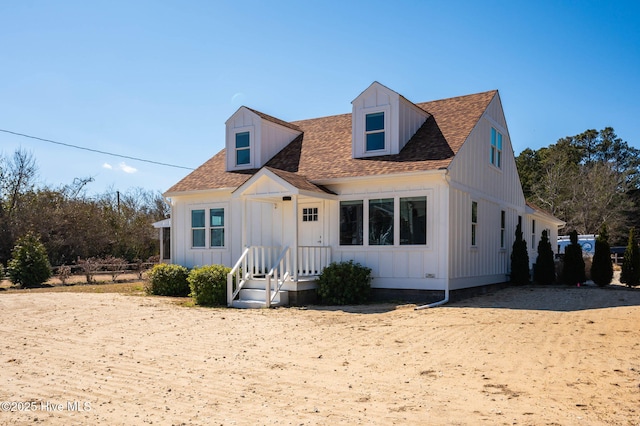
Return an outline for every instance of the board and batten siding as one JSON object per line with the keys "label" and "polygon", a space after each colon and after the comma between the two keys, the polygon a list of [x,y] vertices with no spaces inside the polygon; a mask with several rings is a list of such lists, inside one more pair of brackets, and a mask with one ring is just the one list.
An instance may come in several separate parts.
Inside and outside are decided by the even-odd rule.
{"label": "board and batten siding", "polygon": [[247,131],[251,133],[250,158],[250,164],[239,167],[235,166],[235,155],[227,155],[227,170],[254,168],[260,168],[270,159],[298,136],[300,132],[295,130],[264,119],[252,111],[244,107],[240,107],[226,122],[226,147],[228,153],[235,153],[235,133]]}
{"label": "board and batten siding", "polygon": [[[172,219],[171,234],[172,242],[171,246],[172,262],[191,268],[197,266],[216,264],[231,265],[241,254],[241,243],[233,237],[242,233],[241,220],[231,219],[235,216],[240,219],[241,209],[240,200],[232,200],[230,192],[226,192],[196,196],[180,196],[171,198]],[[191,239],[191,211],[195,209],[205,209],[205,217],[208,222],[208,210],[212,208],[221,208],[225,208],[225,247],[217,248],[206,247],[193,249]]]}
{"label": "board and batten siding", "polygon": [[[499,96],[496,95],[466,140],[449,167],[449,175],[451,187],[450,207],[451,217],[451,259],[450,266],[451,288],[455,289],[505,281],[509,272],[511,247],[515,238],[515,228],[518,222],[518,216],[522,216],[525,225],[525,201],[516,167],[514,154]],[[496,167],[490,163],[491,131],[492,126],[503,135],[501,167]],[[478,205],[478,217],[476,246],[471,246],[471,211],[474,200]],[[505,243],[504,248],[500,246],[501,223],[501,211],[505,211]]]}
{"label": "board and batten siding", "polygon": [[[442,172],[429,174],[376,178],[366,181],[330,185],[330,189],[339,195],[339,200],[362,200],[364,211],[364,244],[360,246],[341,246],[339,238],[340,222],[339,201],[332,201],[327,203],[329,218],[330,242],[334,262],[347,261],[352,260],[372,269],[372,288],[435,290],[444,290],[448,278],[447,257],[448,249],[447,221],[448,189]],[[396,214],[394,246],[369,246],[367,239],[368,215],[368,201],[383,198],[394,198],[397,207],[399,198],[416,196],[427,196],[427,244],[423,246],[404,246],[398,244],[399,228],[399,219]]]}

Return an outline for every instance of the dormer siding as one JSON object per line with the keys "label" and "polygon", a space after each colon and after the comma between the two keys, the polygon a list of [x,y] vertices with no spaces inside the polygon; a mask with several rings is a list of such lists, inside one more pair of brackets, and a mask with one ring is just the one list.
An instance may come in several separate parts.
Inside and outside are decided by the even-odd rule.
{"label": "dormer siding", "polygon": [[226,171],[233,171],[260,168],[302,132],[278,120],[257,112],[245,107],[241,107],[226,121]]}
{"label": "dormer siding", "polygon": [[353,107],[352,116],[352,158],[365,158],[386,155],[398,154],[415,133],[426,120],[429,114],[412,103],[397,93],[378,83],[374,82],[352,102]]}

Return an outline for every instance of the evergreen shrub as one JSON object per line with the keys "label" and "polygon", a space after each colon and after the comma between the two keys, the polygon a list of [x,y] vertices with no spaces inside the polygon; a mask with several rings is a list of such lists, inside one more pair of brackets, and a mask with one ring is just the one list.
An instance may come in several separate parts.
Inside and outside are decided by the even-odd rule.
{"label": "evergreen shrub", "polygon": [[232,269],[221,265],[209,265],[192,269],[187,278],[191,292],[190,294],[196,304],[208,306],[221,305],[226,305],[227,279],[227,275]]}
{"label": "evergreen shrub", "polygon": [[556,278],[555,271],[554,253],[548,238],[547,230],[543,230],[541,239],[538,245],[537,252],[538,253],[534,270],[534,282],[545,285],[554,283]]}
{"label": "evergreen shrub", "polygon": [[17,243],[12,252],[12,258],[8,263],[7,272],[11,282],[22,287],[35,287],[40,285],[47,281],[52,275],[52,269],[50,265],[45,247],[40,241],[39,237],[32,233],[27,233],[26,235],[18,239]]}
{"label": "evergreen shrub", "polygon": [[628,244],[625,251],[621,274],[620,278],[620,282],[625,284],[630,287],[634,287],[640,284],[640,251],[637,243],[635,239],[635,229],[631,228],[629,233]]}
{"label": "evergreen shrub", "polygon": [[368,301],[370,294],[371,272],[371,268],[363,266],[351,260],[346,262],[333,262],[323,270],[318,279],[318,294],[322,302],[327,304],[334,305],[359,304]]}
{"label": "evergreen shrub", "polygon": [[585,263],[582,254],[582,249],[578,242],[578,235],[576,230],[570,232],[570,244],[565,249],[565,253],[563,263],[563,269],[561,277],[561,281],[566,284],[569,285],[583,284],[586,280],[585,269]]}
{"label": "evergreen shrub", "polygon": [[523,238],[520,224],[518,224],[515,233],[515,240],[512,247],[511,260],[511,283],[518,285],[524,285],[529,283],[530,274],[529,273],[529,260],[526,241]]}
{"label": "evergreen shrub", "polygon": [[610,284],[613,278],[613,267],[608,239],[608,234],[606,224],[603,224],[595,243],[595,252],[592,260],[591,271],[591,278],[598,286],[603,287]]}
{"label": "evergreen shrub", "polygon": [[172,264],[157,264],[149,271],[145,285],[145,292],[148,294],[164,296],[188,296],[190,292],[189,285],[187,279],[189,272],[184,266]]}

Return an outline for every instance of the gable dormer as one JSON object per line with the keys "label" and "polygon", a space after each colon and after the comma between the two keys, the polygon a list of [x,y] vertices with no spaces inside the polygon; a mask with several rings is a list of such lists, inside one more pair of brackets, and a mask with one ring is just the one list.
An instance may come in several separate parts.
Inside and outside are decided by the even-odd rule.
{"label": "gable dormer", "polygon": [[242,106],[226,121],[226,171],[234,171],[261,168],[276,154],[303,132],[296,126],[252,109]]}
{"label": "gable dormer", "polygon": [[398,154],[410,139],[426,120],[429,114],[399,94],[379,83],[374,82],[352,102],[352,158],[364,158],[385,155]]}

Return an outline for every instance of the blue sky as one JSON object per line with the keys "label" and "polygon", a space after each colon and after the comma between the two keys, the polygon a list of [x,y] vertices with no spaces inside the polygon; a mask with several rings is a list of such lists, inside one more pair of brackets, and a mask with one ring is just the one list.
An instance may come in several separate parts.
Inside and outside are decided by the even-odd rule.
{"label": "blue sky", "polygon": [[[195,168],[219,151],[224,143],[224,121],[243,104],[287,121],[351,112],[351,101],[372,82],[377,80],[415,103],[499,89],[516,155],[528,147],[535,149],[552,144],[562,137],[611,126],[622,139],[640,149],[640,1],[367,1],[168,1],[156,0],[64,1],[0,0],[0,128],[97,150]],[[6,157],[21,147],[34,155],[39,167],[40,183],[58,187],[79,178],[94,177],[88,192],[97,194],[109,189],[125,190],[136,187],[164,191],[190,171],[64,147],[0,132],[0,150]]]}

